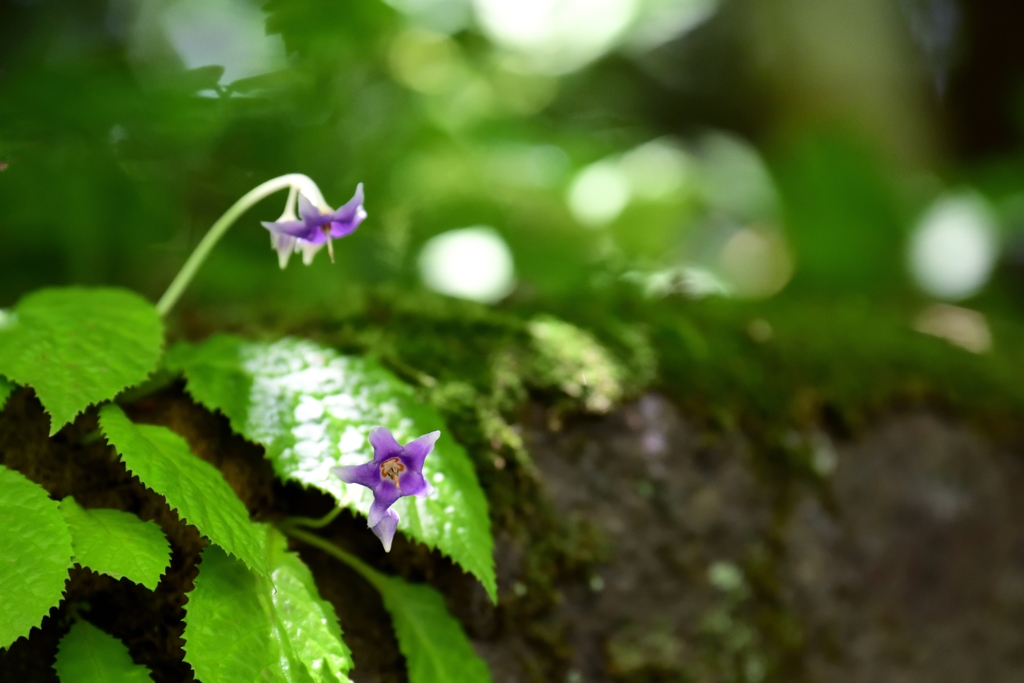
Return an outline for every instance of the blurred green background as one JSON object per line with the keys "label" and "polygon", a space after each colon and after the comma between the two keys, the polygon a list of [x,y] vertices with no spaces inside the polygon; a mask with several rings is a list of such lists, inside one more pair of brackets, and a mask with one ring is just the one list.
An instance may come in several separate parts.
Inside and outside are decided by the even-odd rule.
{"label": "blurred green background", "polygon": [[[232,229],[189,290],[183,306],[252,306],[309,311],[343,307],[367,287],[430,288],[485,303],[570,308],[622,290],[642,298],[763,300],[772,297],[887,303],[913,314],[932,300],[958,302],[1001,316],[1018,316],[1024,197],[1020,187],[1024,65],[1013,31],[1024,11],[1009,3],[944,0],[776,0],[269,0],[5,0],[0,17],[0,305],[9,306],[31,288],[66,283],[126,285],[156,300],[208,226],[244,192],[274,175],[298,171],[312,176],[335,206],[364,181],[369,218],[355,235],[338,244],[336,266],[323,253],[308,269],[297,259],[282,273],[259,221],[278,218],[285,195],[265,200]],[[984,351],[985,319],[944,308],[931,310],[933,328]]]}

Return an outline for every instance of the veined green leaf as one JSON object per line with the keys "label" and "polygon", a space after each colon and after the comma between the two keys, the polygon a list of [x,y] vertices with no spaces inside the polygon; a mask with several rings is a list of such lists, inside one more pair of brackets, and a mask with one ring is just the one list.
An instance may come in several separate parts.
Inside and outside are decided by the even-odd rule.
{"label": "veined green leaf", "polygon": [[10,382],[1,376],[0,377],[0,411],[4,408],[6,402],[10,395],[16,389],[16,385]]}
{"label": "veined green leaf", "polygon": [[400,650],[406,659],[410,683],[433,683],[440,680],[449,683],[491,683],[491,677],[487,665],[474,651],[459,623],[449,613],[440,594],[428,585],[408,583],[398,578],[379,574],[372,581],[382,595],[384,604],[392,619]]}
{"label": "veined green leaf", "polygon": [[146,486],[163,496],[183,521],[193,525],[211,541],[242,560],[252,569],[265,575],[267,571],[263,533],[250,522],[247,510],[218,470],[213,466],[192,454],[185,439],[164,426],[133,424],[118,406],[109,403],[100,409],[100,427],[109,442],[114,446],[128,470]]}
{"label": "veined green leaf", "polygon": [[[344,485],[330,470],[337,465],[359,465],[373,457],[366,435],[373,426],[387,426],[401,443],[437,429],[445,430],[441,416],[434,409],[417,401],[409,387],[373,360],[340,355],[332,349],[305,340],[285,339],[269,345],[218,334],[200,345],[177,345],[168,354],[168,366],[185,372],[188,392],[205,407],[225,413],[235,431],[264,447],[278,475],[330,493],[342,505],[366,515],[373,496],[365,487]],[[445,432],[424,464],[424,474],[437,490],[430,498],[403,497],[394,506],[402,518],[399,530],[451,557],[481,581],[492,598],[496,599],[492,539],[486,501],[467,452]]]}
{"label": "veined green leaf", "polygon": [[163,324],[155,308],[135,293],[123,289],[70,287],[39,290],[23,297],[13,309],[0,312],[0,374],[19,384],[31,386],[51,418],[51,436],[89,405],[113,398],[122,389],[144,381],[160,360],[163,342]]}
{"label": "veined green leaf", "polygon": [[378,590],[392,619],[399,647],[406,660],[410,683],[492,683],[488,666],[475,652],[460,625],[448,612],[442,596],[430,586],[409,583],[399,578],[385,575],[373,569],[357,558],[312,533],[292,528],[288,533],[337,557],[353,568]]}
{"label": "veined green leaf", "polygon": [[118,578],[125,577],[150,589],[154,590],[170,562],[170,545],[159,526],[151,521],[143,521],[133,514],[113,509],[82,509],[71,496],[61,501],[59,506],[71,532],[74,561],[84,567]]}
{"label": "veined green leaf", "polygon": [[61,639],[54,667],[62,683],[152,683],[148,668],[133,662],[126,646],[118,639],[104,632],[87,622],[79,621],[73,625],[69,632]]}
{"label": "veined green leaf", "polygon": [[70,534],[56,502],[50,498],[46,490],[13,470],[0,466],[0,648],[7,648],[21,636],[26,636],[62,598],[71,562],[72,547]]}
{"label": "veined green leaf", "polygon": [[203,551],[200,571],[186,605],[185,658],[201,681],[273,681],[283,683],[342,683],[348,681],[347,673],[352,667],[351,655],[344,643],[333,608],[319,596],[309,570],[295,554],[287,551],[285,539],[274,528],[266,527],[270,578],[260,576],[213,546]]}

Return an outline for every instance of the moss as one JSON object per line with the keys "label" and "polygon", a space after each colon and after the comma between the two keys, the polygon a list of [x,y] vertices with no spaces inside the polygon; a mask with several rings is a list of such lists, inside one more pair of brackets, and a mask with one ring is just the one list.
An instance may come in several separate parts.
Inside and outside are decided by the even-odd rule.
{"label": "moss", "polygon": [[[750,465],[771,493],[773,522],[760,544],[734,567],[741,580],[717,587],[718,601],[703,615],[697,681],[800,681],[805,637],[778,584],[782,534],[797,498],[809,489],[826,501],[829,438],[849,435],[892,406],[927,403],[983,423],[991,434],[1010,429],[1024,413],[1024,389],[1016,379],[1019,349],[1024,349],[1024,328],[994,317],[995,351],[977,356],[910,329],[911,309],[856,300],[824,302],[787,296],[765,303],[646,301],[622,294],[554,307],[559,318],[522,304],[502,311],[425,294],[412,297],[376,290],[353,305],[317,318],[240,316],[234,324],[216,314],[192,314],[181,331],[191,337],[226,327],[250,336],[304,335],[348,352],[375,354],[439,409],[451,431],[472,456],[489,501],[499,547],[500,605],[496,608],[466,599],[475,589],[450,561],[399,539],[390,557],[368,543],[357,550],[384,569],[439,586],[470,631],[483,639],[510,632],[523,640],[522,670],[535,681],[565,679],[570,655],[567,636],[554,617],[566,584],[586,584],[609,549],[586,519],[554,514],[520,432],[529,411],[540,411],[552,429],[577,414],[611,412],[623,401],[652,390],[666,393],[687,415],[701,418],[702,440],[711,441],[738,429],[753,443]],[[96,424],[88,416],[50,441],[31,393],[21,390],[0,415],[3,460],[63,495],[85,481],[113,505],[160,517],[159,506],[110,465],[107,447],[82,439]],[[324,513],[329,502],[320,495],[275,482],[257,450],[229,432],[225,422],[190,403],[177,385],[161,382],[125,398],[136,418],[168,424],[187,436],[197,454],[217,464],[257,517]],[[609,640],[606,651],[611,674],[621,680],[679,680],[686,647],[667,632],[640,634],[625,629]],[[146,644],[155,654],[141,655],[130,634],[125,636],[139,659],[162,666],[160,680],[188,677],[175,651],[182,590],[201,542],[168,517],[181,577],[168,604],[139,612],[140,618],[162,618],[161,644]],[[71,596],[94,602],[108,613],[127,599],[120,589],[77,578]],[[383,679],[402,680],[401,659],[390,645],[360,660]],[[310,552],[323,593],[344,603],[349,590],[329,577],[330,563]],[[356,634],[381,612],[372,603],[365,614],[341,608],[347,633]],[[344,516],[324,532],[349,545],[360,522]],[[63,626],[58,614],[38,642],[51,650]]]}

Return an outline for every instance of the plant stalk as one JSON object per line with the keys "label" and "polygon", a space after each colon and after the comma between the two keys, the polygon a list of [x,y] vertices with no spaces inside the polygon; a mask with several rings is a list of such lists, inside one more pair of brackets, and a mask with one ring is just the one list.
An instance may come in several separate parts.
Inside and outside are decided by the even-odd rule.
{"label": "plant stalk", "polygon": [[247,193],[226,211],[213,225],[197,246],[158,302],[156,308],[161,316],[165,316],[174,306],[210,252],[228,229],[250,208],[269,195],[286,188],[302,192],[314,205],[321,206],[326,205],[319,188],[309,177],[302,174],[286,174],[263,183]]}

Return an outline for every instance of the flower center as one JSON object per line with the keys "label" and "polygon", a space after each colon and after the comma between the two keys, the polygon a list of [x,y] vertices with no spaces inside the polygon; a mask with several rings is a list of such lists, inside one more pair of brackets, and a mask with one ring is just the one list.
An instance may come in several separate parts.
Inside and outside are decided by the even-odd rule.
{"label": "flower center", "polygon": [[384,461],[380,466],[381,476],[383,478],[389,479],[394,483],[396,487],[400,489],[399,475],[407,469],[401,462],[399,458],[395,457]]}

